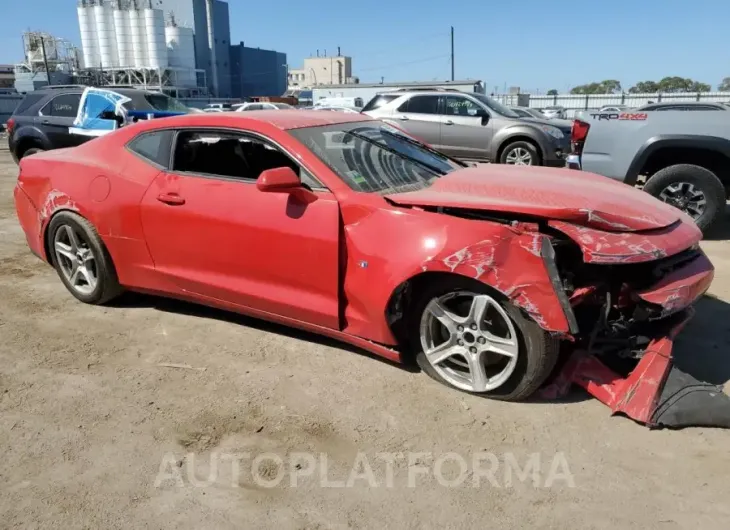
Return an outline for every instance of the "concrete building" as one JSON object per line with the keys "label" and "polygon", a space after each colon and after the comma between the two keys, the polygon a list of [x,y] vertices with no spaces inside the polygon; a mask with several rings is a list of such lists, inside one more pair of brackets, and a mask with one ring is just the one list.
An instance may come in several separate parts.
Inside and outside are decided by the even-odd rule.
{"label": "concrete building", "polygon": [[303,67],[299,69],[289,69],[288,80],[288,88],[309,88],[320,85],[339,85],[347,83],[348,79],[352,77],[352,61],[351,57],[339,55],[334,56],[310,57],[305,59]]}
{"label": "concrete building", "polygon": [[[194,29],[196,67],[206,71],[206,77],[212,94],[218,97],[232,97],[231,89],[230,42],[230,25],[229,4],[221,0],[212,0],[212,25],[209,27],[208,6],[208,0],[152,0],[152,8],[164,10],[166,21],[172,14],[177,24]],[[211,57],[211,48],[209,44],[209,29],[213,30],[215,66]],[[145,2],[149,0],[138,0],[138,2]]]}
{"label": "concrete building", "polygon": [[14,87],[15,79],[14,66],[7,64],[0,64],[0,89],[8,89]]}
{"label": "concrete building", "polygon": [[287,88],[287,68],[286,63],[287,57],[285,53],[255,48],[247,47],[242,43],[230,46],[231,72],[231,85],[233,97],[240,98],[255,96],[281,96]]}

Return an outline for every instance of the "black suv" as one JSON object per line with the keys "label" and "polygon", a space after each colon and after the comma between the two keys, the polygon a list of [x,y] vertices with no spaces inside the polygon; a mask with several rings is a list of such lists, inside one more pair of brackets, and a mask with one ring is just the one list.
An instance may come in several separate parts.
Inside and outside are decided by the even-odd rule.
{"label": "black suv", "polygon": [[[11,154],[16,163],[23,157],[42,151],[75,146],[94,138],[68,132],[76,117],[81,97],[86,87],[82,86],[47,87],[28,93],[7,122],[8,141]],[[124,104],[128,110],[154,113],[159,112],[186,112],[190,110],[174,99],[164,94],[131,88],[119,88],[113,87],[114,91],[130,98],[131,101]]]}

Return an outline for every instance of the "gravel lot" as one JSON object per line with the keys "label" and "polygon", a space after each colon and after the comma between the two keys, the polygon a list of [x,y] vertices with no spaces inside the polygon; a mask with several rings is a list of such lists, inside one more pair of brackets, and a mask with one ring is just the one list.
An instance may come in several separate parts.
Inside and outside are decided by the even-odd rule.
{"label": "gravel lot", "polygon": [[[448,390],[426,377],[320,338],[251,319],[158,298],[128,295],[113,307],[88,307],[70,297],[52,269],[30,255],[15,217],[11,191],[18,171],[5,150],[0,152],[0,445],[6,456],[0,460],[0,528],[397,528],[638,528],[730,528],[730,434],[720,430],[651,431],[623,418],[610,418],[606,407],[578,392],[562,403],[504,404]],[[730,341],[730,245],[721,232],[716,240],[703,242],[718,270],[711,297],[705,298],[677,348],[678,361],[720,384],[730,379],[730,362],[725,359]],[[535,476],[519,476],[531,463],[540,463]],[[473,462],[482,452],[489,452],[495,461]],[[400,453],[391,465],[381,453]],[[492,481],[478,474],[492,465]],[[347,487],[353,467],[362,474]],[[456,455],[463,457],[467,470],[462,475]],[[230,455],[242,457],[237,473]],[[167,367],[159,363],[183,364],[192,368]],[[444,484],[467,476],[459,486]]]}

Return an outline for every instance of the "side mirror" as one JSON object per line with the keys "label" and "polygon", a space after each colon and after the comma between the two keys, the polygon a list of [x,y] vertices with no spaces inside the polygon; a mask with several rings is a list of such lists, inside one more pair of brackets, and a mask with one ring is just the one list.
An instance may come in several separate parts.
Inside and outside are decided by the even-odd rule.
{"label": "side mirror", "polygon": [[486,114],[481,115],[481,125],[484,126],[488,124],[489,120],[489,115],[485,113]]}
{"label": "side mirror", "polygon": [[258,190],[262,192],[279,193],[287,193],[302,202],[307,203],[313,202],[317,199],[317,195],[302,185],[300,179],[291,167],[280,167],[263,171],[258,178],[256,184]]}
{"label": "side mirror", "polygon": [[104,110],[106,111],[102,111],[100,115],[99,114],[100,119],[107,120],[116,120],[117,116],[114,111],[108,110]]}
{"label": "side mirror", "polygon": [[285,193],[290,192],[301,187],[301,183],[295,172],[289,167],[281,167],[263,171],[258,178],[256,185],[259,190],[263,192],[281,192]]}

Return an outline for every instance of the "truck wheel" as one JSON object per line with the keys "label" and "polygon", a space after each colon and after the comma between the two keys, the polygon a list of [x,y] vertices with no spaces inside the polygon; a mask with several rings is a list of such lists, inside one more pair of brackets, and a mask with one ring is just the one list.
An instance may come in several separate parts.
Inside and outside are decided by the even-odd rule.
{"label": "truck wheel", "polygon": [[688,164],[677,164],[665,168],[650,176],[643,190],[666,203],[678,208],[694,219],[700,229],[705,233],[721,217],[724,211],[726,200],[725,188],[717,176],[707,169],[700,166]]}
{"label": "truck wheel", "polygon": [[526,165],[537,166],[541,165],[541,160],[540,155],[536,147],[528,141],[516,141],[506,146],[503,150],[500,157],[500,163],[511,165]]}

